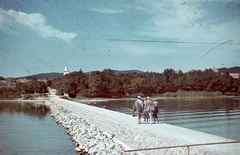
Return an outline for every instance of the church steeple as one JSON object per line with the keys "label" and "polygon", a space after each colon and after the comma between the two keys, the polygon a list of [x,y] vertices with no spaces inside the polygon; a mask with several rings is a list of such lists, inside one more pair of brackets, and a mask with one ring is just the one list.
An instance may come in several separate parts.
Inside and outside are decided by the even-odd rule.
{"label": "church steeple", "polygon": [[63,75],[66,76],[64,75],[69,74],[69,69],[68,71],[67,65],[64,70],[64,71]]}

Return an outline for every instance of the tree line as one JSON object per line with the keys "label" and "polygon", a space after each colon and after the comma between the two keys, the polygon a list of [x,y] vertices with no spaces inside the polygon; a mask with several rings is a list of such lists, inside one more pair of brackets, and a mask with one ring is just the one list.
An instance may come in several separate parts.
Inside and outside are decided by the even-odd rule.
{"label": "tree line", "polygon": [[90,74],[86,74],[81,71],[71,73],[61,77],[56,78],[52,80],[52,87],[57,90],[58,94],[68,93],[70,97],[109,97],[127,97],[139,95],[145,96],[149,96],[158,94],[162,94],[168,92],[177,92],[178,90],[187,91],[206,91],[211,92],[218,91],[224,94],[229,93],[236,93],[240,94],[240,79],[235,79],[230,76],[227,69],[224,74],[214,72],[210,69],[205,69],[204,71],[198,70],[194,70],[184,73],[180,70],[176,71],[173,69],[165,69],[163,73],[150,72],[140,73],[122,73],[116,74],[113,70],[109,69],[105,69],[102,71],[94,71]]}
{"label": "tree line", "polygon": [[[76,98],[87,97],[105,97],[109,98],[128,97],[134,97],[137,95],[145,96],[149,96],[167,93],[175,92],[179,92],[183,93],[183,91],[193,92],[194,91],[220,92],[223,94],[235,94],[240,95],[240,78],[236,79],[232,78],[229,74],[227,68],[224,74],[214,72],[210,69],[205,69],[204,71],[198,70],[194,70],[184,73],[180,70],[176,71],[172,69],[165,69],[163,73],[150,72],[140,73],[132,72],[134,73],[123,73],[115,74],[115,71],[109,69],[105,69],[102,71],[94,71],[90,74],[86,74],[81,71],[71,73],[61,77],[56,78],[52,80],[48,80],[47,83],[41,81],[37,81],[36,77],[27,77],[31,81],[23,84],[17,84],[16,88],[12,89],[0,88],[0,98],[12,99],[21,97],[21,94],[48,93],[47,87],[51,87],[58,90],[57,91],[59,95],[63,95],[64,93],[68,93],[70,97]],[[14,78],[9,80],[14,81]]]}
{"label": "tree line", "polygon": [[[21,96],[21,94],[32,94],[37,93],[41,94],[48,93],[47,87],[51,85],[51,81],[50,81],[46,83],[42,81],[37,81],[36,77],[26,77],[31,81],[27,83],[18,83],[15,88],[0,88],[0,98],[5,99],[9,99],[20,98]],[[16,80],[12,78],[11,77],[11,82],[13,82]],[[7,80],[5,79],[3,78],[3,80]]]}

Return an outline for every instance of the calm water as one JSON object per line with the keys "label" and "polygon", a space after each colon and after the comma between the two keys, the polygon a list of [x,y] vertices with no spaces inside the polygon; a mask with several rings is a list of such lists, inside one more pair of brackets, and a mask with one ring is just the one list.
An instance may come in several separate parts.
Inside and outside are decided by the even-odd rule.
{"label": "calm water", "polygon": [[[212,99],[162,99],[158,100],[159,112],[158,117],[161,122],[187,128],[228,138],[235,140],[240,140],[240,98],[214,98]],[[98,101],[97,106],[101,107],[106,106],[106,109],[117,111],[131,115],[133,113],[127,109],[131,109],[134,102],[133,100],[119,100],[121,101],[99,102]]]}
{"label": "calm water", "polygon": [[37,155],[54,154],[75,155],[75,147],[70,139],[70,137],[65,133],[65,129],[55,123],[51,117],[49,113],[47,108],[43,106],[32,106],[32,104],[10,103],[0,103],[0,154],[3,155]]}
{"label": "calm water", "polygon": [[[44,154],[70,154],[75,155],[75,147],[62,127],[56,124],[49,114],[48,109],[42,106],[32,106],[32,104],[6,103],[0,103],[0,155],[35,154],[39,155]],[[158,116],[160,121],[166,123],[191,129],[216,135],[236,140],[240,140],[240,98],[217,98],[215,99],[165,99],[158,100],[159,104],[159,114]],[[131,115],[133,113],[128,109],[131,109],[134,101],[132,100],[117,100],[119,101],[102,102],[98,102],[97,106],[101,107],[105,106],[108,109],[124,113]]]}

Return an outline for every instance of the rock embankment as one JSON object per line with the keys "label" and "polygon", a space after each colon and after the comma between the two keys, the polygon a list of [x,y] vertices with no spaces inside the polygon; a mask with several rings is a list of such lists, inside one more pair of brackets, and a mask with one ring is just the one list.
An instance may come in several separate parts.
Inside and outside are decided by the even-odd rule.
{"label": "rock embankment", "polygon": [[79,154],[110,154],[108,155],[115,154],[120,154],[120,151],[124,150],[124,146],[120,144],[114,140],[114,134],[108,135],[110,134],[105,133],[101,130],[87,122],[86,120],[75,115],[69,111],[58,105],[50,101],[52,103],[48,105],[51,110],[50,111],[51,115],[55,120],[56,123],[59,124],[66,129],[66,133],[67,133],[71,136],[71,140],[74,142],[76,147],[75,151]]}
{"label": "rock embankment", "polygon": [[[228,139],[204,133],[163,123],[150,125],[142,124],[137,124],[136,118],[129,115],[109,110],[67,100],[62,99],[58,97],[54,97],[49,98],[49,105],[52,115],[56,120],[56,122],[62,125],[71,136],[76,145],[76,149],[79,153],[79,154],[87,152],[90,154],[120,154],[120,150],[126,150],[150,148],[171,146],[203,143],[210,142],[217,142],[228,141]],[[189,147],[190,154],[202,155],[206,154],[210,155],[219,154],[237,154],[234,152],[239,152],[237,148],[238,145],[232,145],[231,148],[228,144],[228,147],[211,146],[195,147]],[[151,150],[131,152],[132,154],[139,153],[148,155],[163,154],[168,155],[173,154],[180,155],[189,153],[187,147],[179,147],[179,148]],[[235,153],[228,153],[233,152]]]}

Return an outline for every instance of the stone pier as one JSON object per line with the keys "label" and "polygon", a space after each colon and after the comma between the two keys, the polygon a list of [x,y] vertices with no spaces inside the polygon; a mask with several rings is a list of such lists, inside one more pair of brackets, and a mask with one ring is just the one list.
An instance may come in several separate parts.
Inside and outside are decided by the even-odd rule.
{"label": "stone pier", "polygon": [[[64,100],[56,96],[54,97],[50,97],[50,101],[47,103],[51,108],[51,104],[55,104],[62,109],[82,119],[88,123],[86,124],[93,126],[95,130],[99,130],[107,134],[109,139],[114,140],[122,144],[118,149],[138,149],[159,147],[180,145],[184,145],[204,143],[225,142],[233,140],[200,132],[167,124],[163,123],[147,125],[147,124],[137,124],[137,118],[129,115],[109,110],[80,103],[68,100]],[[190,147],[190,154],[193,155],[224,155],[222,154],[236,155],[240,153],[240,143],[234,143],[232,144],[210,145],[194,147]],[[149,151],[132,152],[131,154],[135,153],[140,154],[152,154],[175,155],[187,155],[187,147],[182,148],[163,149],[159,150]],[[116,150],[115,153],[111,153],[116,155]]]}

